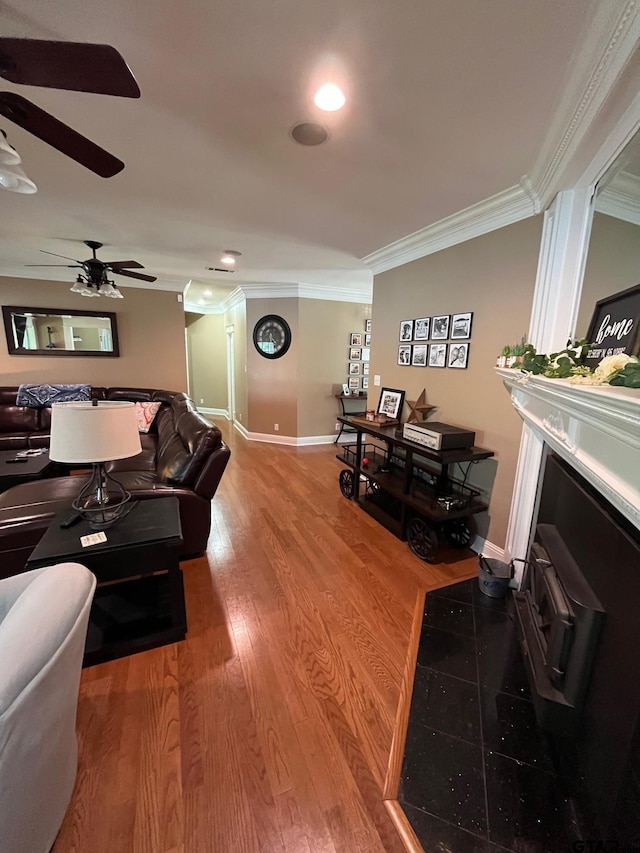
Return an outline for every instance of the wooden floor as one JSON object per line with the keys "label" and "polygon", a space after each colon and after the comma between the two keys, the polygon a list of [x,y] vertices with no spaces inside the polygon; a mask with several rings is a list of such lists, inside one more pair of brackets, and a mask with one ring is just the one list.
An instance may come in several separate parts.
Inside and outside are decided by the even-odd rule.
{"label": "wooden floor", "polygon": [[293,448],[248,442],[221,424],[232,448],[232,457],[213,504],[212,532],[206,557],[183,563],[189,631],[186,641],[83,670],[77,721],[80,747],[78,780],[67,816],[52,852],[167,853],[400,853],[404,850],[383,804],[382,794],[417,592],[472,575],[477,567],[469,552],[454,552],[448,564],[429,565],[420,561],[399,541],[339,493],[335,446]]}

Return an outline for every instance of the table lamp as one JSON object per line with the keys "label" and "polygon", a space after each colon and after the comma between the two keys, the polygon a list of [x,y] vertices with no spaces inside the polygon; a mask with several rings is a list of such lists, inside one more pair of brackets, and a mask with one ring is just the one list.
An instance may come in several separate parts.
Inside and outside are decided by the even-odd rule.
{"label": "table lamp", "polygon": [[73,504],[73,508],[88,521],[92,529],[102,530],[113,525],[131,509],[131,496],[118,481],[105,470],[104,462],[132,457],[142,451],[133,402],[101,400],[53,403],[51,418],[50,460],[75,464],[90,463],[93,469],[92,476],[83,487]]}

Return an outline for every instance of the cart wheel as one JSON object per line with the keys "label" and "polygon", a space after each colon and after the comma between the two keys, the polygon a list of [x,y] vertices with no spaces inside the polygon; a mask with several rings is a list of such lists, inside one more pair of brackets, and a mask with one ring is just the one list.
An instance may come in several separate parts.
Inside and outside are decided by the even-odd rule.
{"label": "cart wheel", "polygon": [[429,562],[433,562],[438,549],[438,538],[433,526],[420,517],[414,517],[408,522],[406,530],[408,544],[412,552],[421,559]]}
{"label": "cart wheel", "polygon": [[344,497],[349,498],[353,497],[354,491],[354,473],[349,469],[344,469],[340,472],[339,481],[340,489]]}
{"label": "cart wheel", "polygon": [[458,549],[467,548],[471,541],[472,534],[466,519],[459,518],[446,522],[444,530],[446,538],[451,546]]}

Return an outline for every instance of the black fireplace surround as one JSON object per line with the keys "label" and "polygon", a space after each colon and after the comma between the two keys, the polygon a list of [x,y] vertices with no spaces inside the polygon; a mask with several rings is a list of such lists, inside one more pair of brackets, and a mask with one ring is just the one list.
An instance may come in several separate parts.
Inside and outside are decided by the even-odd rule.
{"label": "black fireplace surround", "polygon": [[426,598],[398,800],[426,853],[573,853],[629,853],[640,850],[640,534],[561,458],[551,453],[546,458],[531,565],[520,590],[502,600],[489,598],[480,591],[477,578],[429,593]]}
{"label": "black fireplace surround", "polygon": [[[618,839],[629,844],[640,838],[640,533],[560,457],[550,453],[546,461],[540,501],[536,539],[531,556],[536,559],[544,548],[551,560],[562,559],[580,575],[571,575],[565,593],[576,616],[565,647],[564,671],[555,676],[555,687],[559,687],[560,701],[553,703],[539,693],[535,678],[530,685],[539,723],[551,730],[551,739],[557,751],[559,764],[576,785],[576,798],[584,821],[593,837]],[[553,686],[552,660],[547,662],[546,676]],[[569,712],[570,726],[563,725],[567,718],[556,711]]]}

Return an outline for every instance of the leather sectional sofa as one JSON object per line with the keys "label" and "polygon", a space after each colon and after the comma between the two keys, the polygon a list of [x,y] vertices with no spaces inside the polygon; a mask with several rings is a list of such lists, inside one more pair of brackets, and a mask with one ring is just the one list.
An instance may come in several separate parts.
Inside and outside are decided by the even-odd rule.
{"label": "leather sectional sofa", "polygon": [[[132,388],[96,388],[91,391],[93,398],[139,402],[158,402],[162,403],[148,434],[141,434],[142,454],[109,464],[113,474],[136,499],[150,499],[174,495],[179,501],[183,540],[181,558],[196,556],[205,551],[211,523],[211,502],[231,454],[218,429],[203,417],[186,394],[163,390]],[[69,508],[85,481],[83,476],[62,476],[15,485],[0,495],[0,578],[23,571],[26,561],[56,513]],[[16,406],[17,387],[1,387],[0,392],[0,450],[14,450],[49,446],[50,408],[35,408]]]}

